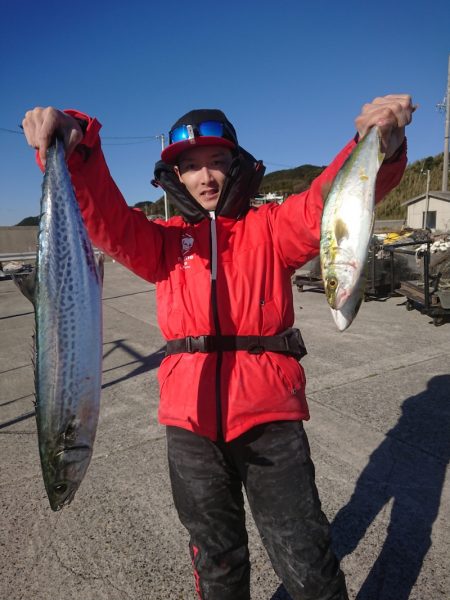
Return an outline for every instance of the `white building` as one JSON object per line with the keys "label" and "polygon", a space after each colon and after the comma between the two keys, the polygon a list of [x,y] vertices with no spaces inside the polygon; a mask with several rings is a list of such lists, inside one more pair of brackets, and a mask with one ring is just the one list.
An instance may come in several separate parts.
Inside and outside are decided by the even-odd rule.
{"label": "white building", "polygon": [[279,194],[273,193],[269,193],[265,194],[257,194],[253,199],[251,203],[254,206],[259,206],[266,203],[271,202],[276,202],[280,204],[284,201],[284,196]]}
{"label": "white building", "polygon": [[[422,194],[406,201],[401,204],[407,207],[407,213],[406,226],[416,229],[427,227],[434,231],[450,231],[450,192],[438,191],[430,191],[427,198],[427,194]],[[428,211],[428,218],[424,217]]]}

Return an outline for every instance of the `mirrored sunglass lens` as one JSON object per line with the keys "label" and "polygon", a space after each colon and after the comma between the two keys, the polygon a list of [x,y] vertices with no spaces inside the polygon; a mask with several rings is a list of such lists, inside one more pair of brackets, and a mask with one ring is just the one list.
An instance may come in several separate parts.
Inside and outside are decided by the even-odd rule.
{"label": "mirrored sunglass lens", "polygon": [[171,131],[170,136],[171,143],[177,142],[189,139],[189,134],[186,126],[184,125],[178,127]]}
{"label": "mirrored sunglass lens", "polygon": [[222,137],[224,128],[223,127],[223,123],[216,121],[207,121],[200,124],[198,128],[200,135],[205,136]]}

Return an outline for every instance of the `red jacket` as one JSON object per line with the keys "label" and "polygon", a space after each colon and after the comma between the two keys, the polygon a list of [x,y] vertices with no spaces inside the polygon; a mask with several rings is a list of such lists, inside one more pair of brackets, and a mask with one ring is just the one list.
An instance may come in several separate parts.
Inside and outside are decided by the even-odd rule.
{"label": "red jacket", "polygon": [[[100,124],[91,118],[83,142],[85,151],[74,153],[68,162],[78,201],[91,239],[96,246],[143,278],[156,284],[158,320],[163,335],[167,340],[216,333],[211,302],[211,222],[207,217],[194,224],[186,222],[180,217],[173,217],[168,222],[148,221],[144,214],[128,207],[110,175],[102,154],[98,134]],[[295,270],[318,254],[322,208],[322,188],[330,183],[355,144],[352,139],[305,193],[292,195],[281,205],[271,203],[251,210],[240,220],[218,216],[215,223],[217,239],[217,310],[222,335],[276,335],[294,324],[294,314],[291,277]],[[256,355],[238,351],[223,353],[219,372],[216,353],[173,354],[164,359],[159,370],[160,395],[159,416],[160,423],[182,427],[216,440],[218,428],[215,395],[218,380],[223,436],[229,441],[255,425],[274,420],[296,420],[309,418],[305,394],[305,376],[302,366],[291,356],[270,352]],[[377,185],[378,201],[399,182],[406,164],[406,152],[398,161],[381,166]],[[88,118],[80,113],[69,111],[72,115]]]}

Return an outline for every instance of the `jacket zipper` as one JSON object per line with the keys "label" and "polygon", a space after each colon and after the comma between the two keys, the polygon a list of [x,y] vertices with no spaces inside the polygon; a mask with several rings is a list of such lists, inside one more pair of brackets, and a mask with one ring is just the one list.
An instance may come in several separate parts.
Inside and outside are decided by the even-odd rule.
{"label": "jacket zipper", "polygon": [[[215,213],[211,210],[210,215],[210,227],[211,249],[211,300],[215,329],[217,337],[221,335],[219,316],[218,312],[217,295],[217,234]],[[215,387],[216,409],[217,439],[223,440],[222,414],[221,405],[221,377],[222,351],[217,351],[216,374],[216,382]]]}

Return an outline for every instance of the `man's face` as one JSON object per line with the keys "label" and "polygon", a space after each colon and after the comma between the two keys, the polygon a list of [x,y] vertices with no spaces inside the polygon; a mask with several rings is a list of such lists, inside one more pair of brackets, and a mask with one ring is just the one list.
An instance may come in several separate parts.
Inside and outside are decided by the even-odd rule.
{"label": "man's face", "polygon": [[215,210],[224,182],[232,161],[232,151],[221,146],[198,146],[184,151],[180,156],[178,163],[174,168],[180,180],[198,203],[204,208],[209,211]]}

